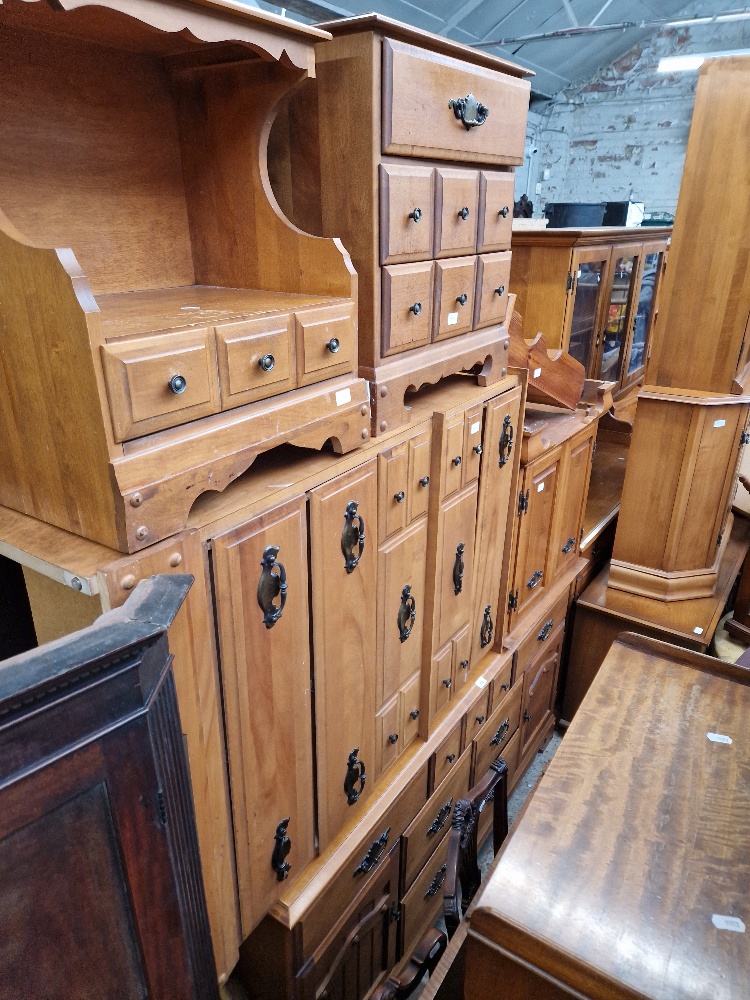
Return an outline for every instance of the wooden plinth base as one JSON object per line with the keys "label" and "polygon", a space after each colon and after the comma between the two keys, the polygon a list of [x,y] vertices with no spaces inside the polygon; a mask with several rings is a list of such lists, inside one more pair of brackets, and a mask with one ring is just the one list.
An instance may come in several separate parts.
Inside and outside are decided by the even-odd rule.
{"label": "wooden plinth base", "polygon": [[133,553],[183,529],[194,501],[206,490],[220,491],[250,467],[258,455],[284,443],[319,449],[330,439],[337,454],[346,454],[370,438],[369,390],[366,381],[349,375],[300,389],[162,432],[126,446],[126,455],[111,464],[121,551]]}
{"label": "wooden plinth base", "polygon": [[482,386],[492,385],[508,373],[509,336],[505,326],[495,326],[422,348],[381,364],[376,368],[360,368],[360,375],[370,383],[370,395],[372,415],[372,435],[377,436],[405,425],[410,422],[410,407],[405,404],[405,394],[428,384],[434,384],[447,376],[481,367],[476,373],[477,383]]}

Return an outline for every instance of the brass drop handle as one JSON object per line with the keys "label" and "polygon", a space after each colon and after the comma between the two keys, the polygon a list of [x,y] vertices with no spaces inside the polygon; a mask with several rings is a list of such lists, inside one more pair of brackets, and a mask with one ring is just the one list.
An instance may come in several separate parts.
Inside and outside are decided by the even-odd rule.
{"label": "brass drop handle", "polygon": [[575,544],[575,538],[571,537],[567,539],[565,544],[562,548],[562,553],[567,554],[574,548]]}
{"label": "brass drop handle", "polygon": [[[358,501],[350,501],[345,510],[345,521],[341,539],[341,547],[345,562],[345,569],[348,574],[352,573],[358,564],[364,551],[365,535],[365,525],[362,516],[357,513],[358,507]],[[354,547],[358,545],[358,551],[355,556]]]}
{"label": "brass drop handle", "polygon": [[423,476],[419,481],[420,485],[424,488],[428,486],[430,481],[429,476]]}
{"label": "brass drop handle", "polygon": [[449,690],[452,684],[452,680],[449,678],[445,678],[442,682],[444,686]]}
{"label": "brass drop handle", "polygon": [[416,720],[419,716],[419,710],[415,709],[410,712],[410,717],[414,720]]}
{"label": "brass drop handle", "polygon": [[276,874],[277,881],[284,881],[287,877],[292,866],[286,859],[291,850],[291,840],[286,834],[287,828],[291,817],[286,817],[277,826],[274,838],[274,847],[271,862],[271,866]]}
{"label": "brass drop handle", "polygon": [[487,604],[485,608],[482,623],[480,629],[480,648],[484,648],[492,642],[494,635],[494,625],[491,613],[491,605]]}
{"label": "brass drop handle", "polygon": [[484,124],[489,114],[489,109],[475,98],[471,92],[465,98],[451,99],[448,103],[448,107],[453,110],[455,117],[463,123],[467,130]]}
{"label": "brass drop handle", "polygon": [[428,899],[436,895],[445,880],[447,871],[447,864],[443,864],[436,874],[432,882],[425,893],[423,898]]}
{"label": "brass drop handle", "polygon": [[462,220],[466,221],[469,216],[469,209],[466,205],[459,210],[457,214]]}
{"label": "brass drop handle", "polygon": [[462,590],[462,585],[464,569],[464,561],[463,557],[465,546],[463,542],[460,542],[457,547],[453,570],[454,595],[458,596]]}
{"label": "brass drop handle", "polygon": [[482,445],[480,444],[474,446],[472,450],[479,456],[481,456],[483,451]]}
{"label": "brass drop handle", "polygon": [[[279,551],[279,546],[268,546],[264,550],[260,565],[262,569],[257,588],[257,600],[260,608],[263,613],[263,623],[267,629],[272,628],[280,618],[284,609],[287,597],[286,571],[282,563],[275,561]],[[280,597],[280,603],[277,607],[273,603],[276,597]]]}
{"label": "brass drop handle", "polygon": [[338,338],[333,338],[325,344],[330,353],[334,354],[338,352],[340,348],[340,342]]}
{"label": "brass drop handle", "polygon": [[411,593],[411,585],[405,585],[402,590],[401,600],[397,617],[397,622],[399,633],[399,638],[402,643],[406,641],[410,635],[414,626],[416,615],[416,604],[414,596]]}
{"label": "brass drop handle", "polygon": [[409,307],[409,312],[413,312],[415,316],[419,316],[422,310],[422,306],[421,302],[416,302]]}
{"label": "brass drop handle", "polygon": [[503,218],[507,218],[509,214],[509,206],[506,205],[501,209],[498,212],[498,216],[502,216]]}
{"label": "brass drop handle", "polygon": [[503,426],[499,444],[499,466],[502,467],[506,464],[511,454],[514,436],[514,433],[510,414],[506,414],[503,421]]}
{"label": "brass drop handle", "polygon": [[183,393],[186,389],[187,385],[186,377],[178,374],[173,376],[169,381],[168,386],[173,393],[178,395]]}
{"label": "brass drop handle", "polygon": [[360,874],[366,873],[372,869],[377,863],[383,852],[387,844],[391,829],[389,826],[370,846],[365,856],[355,870],[353,876],[355,877]]}
{"label": "brass drop handle", "polygon": [[[347,760],[347,770],[344,783],[344,790],[347,797],[347,801],[348,805],[352,805],[357,801],[365,786],[366,778],[365,763],[358,759],[359,748],[355,748],[350,753]],[[359,788],[355,787],[359,781]]]}
{"label": "brass drop handle", "polygon": [[395,501],[400,504],[404,502],[405,496],[404,491],[398,491],[394,496]]}
{"label": "brass drop handle", "polygon": [[266,354],[259,358],[258,363],[261,369],[265,372],[269,372],[275,367],[275,357],[271,354]]}
{"label": "brass drop handle", "polygon": [[462,464],[462,460],[461,456],[457,456],[452,459],[452,464],[457,467],[458,467]]}
{"label": "brass drop handle", "polygon": [[446,761],[451,764],[455,761],[455,754],[450,754],[446,756]]}
{"label": "brass drop handle", "polygon": [[495,293],[500,297],[502,297],[505,293],[505,287],[504,285],[500,285],[494,289]]}
{"label": "brass drop handle", "polygon": [[388,738],[389,742],[391,745],[395,745],[397,742],[399,737],[397,733],[393,733],[395,734],[390,734]]}
{"label": "brass drop handle", "polygon": [[462,293],[456,298],[456,302],[462,306],[466,304],[468,298],[466,293]]}
{"label": "brass drop handle", "polygon": [[416,224],[420,221],[422,217],[422,212],[420,208],[416,207],[413,211],[408,214],[408,218],[413,220]]}

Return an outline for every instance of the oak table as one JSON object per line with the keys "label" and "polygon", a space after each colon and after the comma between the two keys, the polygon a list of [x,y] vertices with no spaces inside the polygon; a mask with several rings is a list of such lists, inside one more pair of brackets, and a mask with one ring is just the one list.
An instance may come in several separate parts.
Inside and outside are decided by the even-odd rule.
{"label": "oak table", "polygon": [[495,997],[502,982],[502,994],[518,1000],[559,1000],[566,997],[736,1000],[747,995],[750,960],[750,855],[747,850],[750,792],[746,719],[750,713],[750,670],[648,638],[625,632],[613,644],[591,688],[476,904],[469,931],[465,1000]]}

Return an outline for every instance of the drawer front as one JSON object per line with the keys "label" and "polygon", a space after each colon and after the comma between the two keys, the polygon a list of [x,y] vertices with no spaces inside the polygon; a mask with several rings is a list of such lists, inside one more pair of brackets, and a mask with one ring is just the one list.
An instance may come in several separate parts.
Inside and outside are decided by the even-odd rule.
{"label": "drawer front", "polygon": [[510,690],[512,682],[513,660],[511,656],[493,681],[491,701],[491,712],[499,707]]}
{"label": "drawer front", "polygon": [[520,679],[528,666],[543,648],[552,645],[553,635],[565,620],[568,606],[568,595],[567,590],[558,600],[552,608],[540,615],[526,639],[520,644],[516,656],[516,678]]}
{"label": "drawer front", "polygon": [[[509,798],[517,776],[520,760],[520,748],[521,734],[518,730],[513,737],[507,742],[503,754],[503,759],[508,767],[507,784],[508,796]],[[481,847],[492,830],[493,822],[493,808],[489,806],[484,809],[479,818],[477,843]],[[476,783],[484,776],[477,773],[475,780]]]}
{"label": "drawer front", "polygon": [[494,712],[487,724],[476,741],[474,776],[475,783],[480,780],[497,756],[502,756],[504,750],[519,727],[522,692],[522,684],[516,684]]}
{"label": "drawer front", "polygon": [[433,694],[431,707],[433,716],[438,713],[448,704],[453,683],[452,671],[453,657],[452,643],[450,641],[432,657]]}
{"label": "drawer front", "polygon": [[430,343],[432,328],[433,293],[433,262],[427,262],[385,266],[381,272],[382,292],[382,326],[383,332],[382,355],[389,356]]}
{"label": "drawer front", "polygon": [[478,479],[479,475],[482,451],[483,412],[484,408],[483,403],[467,409],[465,413],[462,471],[464,486]]}
{"label": "drawer front", "polygon": [[211,328],[133,339],[102,346],[103,365],[110,405],[114,436],[117,441],[127,440],[218,412],[220,405],[215,336]]}
{"label": "drawer front", "polygon": [[565,629],[561,627],[551,636],[550,645],[543,649],[526,669],[523,676],[523,693],[521,727],[521,751],[522,756],[551,715],[554,706],[555,690]]}
{"label": "drawer front", "polygon": [[435,168],[435,194],[436,200],[434,236],[434,254],[435,258],[461,256],[474,253],[476,249],[477,226],[479,199],[479,173],[471,169]]}
{"label": "drawer front", "polygon": [[444,501],[440,513],[442,519],[439,557],[437,570],[436,591],[438,619],[438,647],[442,646],[469,620],[471,595],[477,496],[476,484],[459,494]]}
{"label": "drawer front", "polygon": [[424,431],[409,440],[409,463],[407,497],[407,512],[409,523],[427,513],[429,501],[431,461],[431,431]]}
{"label": "drawer front", "polygon": [[488,721],[489,717],[490,691],[489,686],[478,697],[467,711],[466,720],[466,734],[465,741],[467,746],[478,736],[483,727]]}
{"label": "drawer front", "polygon": [[403,857],[402,862],[405,873],[404,890],[408,890],[430,856],[449,831],[454,807],[459,799],[466,796],[469,786],[471,767],[471,749],[464,752],[444,783],[439,786],[405,832],[403,839]]}
{"label": "drawer front", "polygon": [[353,896],[360,893],[373,872],[384,869],[390,850],[398,859],[399,851],[393,851],[404,831],[427,800],[427,763],[412,779],[396,801],[379,820],[370,823],[352,851],[349,860],[331,880],[310,905],[301,918],[303,923],[302,961],[307,960],[328,936],[337,917],[350,906]]}
{"label": "drawer front", "polygon": [[445,261],[437,261],[435,265],[435,300],[433,322],[433,340],[438,341],[448,339],[471,331],[473,321],[476,278],[476,259],[472,257]]}
{"label": "drawer front", "polygon": [[421,677],[418,671],[414,677],[403,686],[399,694],[399,699],[401,723],[401,729],[403,733],[403,749],[409,746],[418,735],[419,725],[419,710],[421,686]]}
{"label": "drawer front", "polygon": [[354,318],[355,306],[350,301],[299,312],[294,315],[297,335],[298,373],[298,385],[304,385],[350,372],[356,368],[357,348],[357,332]]}
{"label": "drawer front", "polygon": [[433,789],[437,789],[455,767],[459,759],[461,736],[461,726],[459,723],[447,738],[440,744],[435,753],[435,760],[433,784]]}
{"label": "drawer front", "polygon": [[477,241],[477,250],[481,253],[510,249],[511,245],[514,196],[515,173],[511,172],[482,171],[480,175],[480,195],[479,218]]}
{"label": "drawer front", "polygon": [[481,255],[477,259],[476,305],[474,327],[479,328],[503,323],[507,314],[508,295],[511,267],[511,251]]}
{"label": "drawer front", "polygon": [[446,836],[442,840],[404,897],[402,905],[402,954],[410,954],[425,930],[430,927],[442,910],[447,857],[450,838]]}
{"label": "drawer front", "polygon": [[452,640],[453,649],[452,654],[453,659],[452,670],[453,683],[451,690],[451,698],[455,696],[463,687],[467,680],[470,666],[470,654],[471,644],[468,623]]}
{"label": "drawer front", "polygon": [[402,741],[398,695],[394,696],[378,714],[376,726],[377,726],[378,752],[376,778],[378,778],[394,763],[402,749]]}
{"label": "drawer front", "polygon": [[216,339],[220,381],[222,409],[227,409],[284,392],[296,386],[296,359],[291,314],[283,314],[217,327]]}
{"label": "drawer front", "polygon": [[[411,156],[513,165],[522,164],[530,88],[528,82],[407,44],[387,39],[383,43],[383,152]],[[467,128],[454,109],[448,103],[466,98],[470,93],[489,110],[486,124]],[[468,108],[464,114],[471,121],[472,108]]]}
{"label": "drawer front", "polygon": [[407,518],[408,456],[408,443],[404,442],[382,452],[378,456],[379,506],[379,525],[381,541],[405,527]]}
{"label": "drawer front", "polygon": [[429,259],[432,255],[434,199],[433,184],[433,169],[429,167],[398,164],[381,164],[379,169],[380,179],[380,231],[382,264]]}
{"label": "drawer front", "polygon": [[460,489],[463,482],[462,471],[464,439],[464,414],[462,410],[457,413],[451,413],[442,417],[442,435],[441,466],[442,488],[441,499],[454,493]]}

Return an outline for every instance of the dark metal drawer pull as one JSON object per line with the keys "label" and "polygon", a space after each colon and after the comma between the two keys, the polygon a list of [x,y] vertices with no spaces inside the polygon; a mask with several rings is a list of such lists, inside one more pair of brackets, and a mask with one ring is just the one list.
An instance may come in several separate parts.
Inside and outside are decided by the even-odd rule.
{"label": "dark metal drawer pull", "polygon": [[394,496],[394,500],[400,504],[404,502],[405,496],[405,491],[398,491]]}
{"label": "dark metal drawer pull", "polygon": [[428,486],[430,481],[429,476],[423,476],[419,481],[420,485],[424,488]]}
{"label": "dark metal drawer pull", "polygon": [[454,593],[457,597],[462,591],[462,587],[464,568],[464,561],[463,557],[465,546],[463,542],[460,542],[457,547],[453,570],[453,575]]}
{"label": "dark metal drawer pull", "polygon": [[416,223],[420,221],[422,217],[422,212],[420,208],[416,206],[413,211],[408,214],[408,218],[411,219]]}
{"label": "dark metal drawer pull", "polygon": [[575,544],[575,538],[571,537],[567,539],[565,544],[562,548],[562,552],[565,554],[569,553],[574,548]]}
{"label": "dark metal drawer pull", "polygon": [[325,344],[330,353],[337,353],[340,348],[340,342],[338,338],[333,338]]}
{"label": "dark metal drawer pull", "polygon": [[504,217],[502,218],[507,218],[509,214],[509,206],[505,206],[500,210],[498,211],[498,215]]}
{"label": "dark metal drawer pull", "polygon": [[491,614],[491,605],[487,605],[485,608],[482,622],[480,630],[480,647],[484,648],[492,642],[494,635],[494,625]]}
{"label": "dark metal drawer pull", "polygon": [[265,354],[259,359],[258,363],[261,368],[264,372],[269,372],[274,368],[275,364],[275,357],[271,354]]}
{"label": "dark metal drawer pull", "polygon": [[500,685],[501,690],[505,692],[509,691],[510,687],[510,683],[505,683]]}
{"label": "dark metal drawer pull", "polygon": [[452,464],[457,467],[458,467],[462,464],[462,460],[461,456],[457,456],[452,459]]}
{"label": "dark metal drawer pull", "polygon": [[507,463],[512,451],[514,433],[510,413],[504,417],[502,431],[499,444],[499,466],[502,467]]}
{"label": "dark metal drawer pull", "polygon": [[[348,575],[353,572],[361,558],[364,551],[365,535],[365,524],[361,515],[357,513],[358,507],[358,501],[350,501],[347,505],[345,511],[345,522],[341,538],[341,547],[345,560],[345,568]],[[358,554],[354,555],[354,546],[358,546]]]}
{"label": "dark metal drawer pull", "polygon": [[[261,562],[262,571],[258,582],[257,593],[257,601],[263,613],[263,623],[267,629],[272,628],[282,615],[287,597],[286,571],[282,563],[275,561],[279,551],[279,546],[268,546],[264,550]],[[276,597],[280,597],[280,603],[278,607],[273,603]]]}
{"label": "dark metal drawer pull", "polygon": [[484,723],[485,716],[483,715],[476,717],[476,721],[478,725],[482,725],[483,721]]}
{"label": "dark metal drawer pull", "polygon": [[457,216],[464,221],[468,220],[469,214],[469,209],[466,205],[458,211]]}
{"label": "dark metal drawer pull", "polygon": [[390,745],[394,745],[398,742],[399,737],[397,733],[395,734],[390,734],[388,738]]}
{"label": "dark metal drawer pull", "polygon": [[422,306],[421,302],[416,302],[409,307],[409,312],[413,312],[415,316],[419,316],[422,310]]}
{"label": "dark metal drawer pull", "polygon": [[504,285],[500,285],[494,289],[495,293],[500,297],[502,297],[505,293],[505,287]]}
{"label": "dark metal drawer pull", "polygon": [[447,869],[447,865],[443,864],[436,874],[432,882],[426,892],[423,898],[428,899],[435,896],[445,881]]}
{"label": "dark metal drawer pull", "polygon": [[187,381],[184,376],[177,374],[170,379],[168,385],[169,389],[175,394],[182,394],[186,389],[187,385]]}
{"label": "dark metal drawer pull", "polygon": [[480,444],[473,446],[473,451],[479,456],[481,456],[483,449],[481,444]]}
{"label": "dark metal drawer pull", "polygon": [[537,641],[545,641],[550,635],[553,629],[554,625],[553,619],[551,619],[546,622],[541,630],[537,636]]}
{"label": "dark metal drawer pull", "polygon": [[291,840],[286,834],[287,828],[291,817],[287,817],[278,824],[274,838],[275,842],[271,861],[271,865],[276,874],[277,881],[282,881],[286,879],[291,868],[291,864],[285,860],[291,850]]}
{"label": "dark metal drawer pull", "polygon": [[463,123],[467,130],[483,125],[486,121],[489,114],[489,109],[475,98],[471,92],[465,98],[451,99],[448,103],[449,109],[453,110],[455,117]]}
{"label": "dark metal drawer pull", "polygon": [[360,874],[366,873],[372,869],[378,862],[387,844],[391,829],[389,826],[380,837],[372,842],[365,856],[355,870],[353,875],[355,877]]}
{"label": "dark metal drawer pull", "polygon": [[[347,801],[348,805],[352,805],[357,801],[365,786],[366,778],[365,763],[357,758],[360,748],[355,748],[350,753],[347,760],[347,771],[344,783],[344,790],[347,797]],[[355,788],[358,781],[359,783],[359,789]]]}
{"label": "dark metal drawer pull", "polygon": [[468,298],[466,294],[467,293],[463,293],[456,298],[456,302],[462,306],[466,304]]}
{"label": "dark metal drawer pull", "polygon": [[532,576],[527,583],[527,588],[532,589],[536,587],[539,584],[543,577],[543,570],[536,570],[532,575]]}
{"label": "dark metal drawer pull", "polygon": [[448,689],[450,688],[452,684],[452,680],[449,678],[442,680],[443,685]]}
{"label": "dark metal drawer pull", "polygon": [[455,754],[450,754],[446,756],[446,761],[451,764],[455,761]]}
{"label": "dark metal drawer pull", "polygon": [[465,660],[460,661],[460,668],[463,670],[467,670],[469,665],[469,663],[468,659],[463,659]]}
{"label": "dark metal drawer pull", "polygon": [[445,824],[452,808],[453,802],[453,798],[451,798],[443,805],[427,831],[425,836],[429,837],[434,836]]}
{"label": "dark metal drawer pull", "polygon": [[399,633],[399,638],[402,643],[406,641],[410,635],[414,626],[416,615],[416,604],[414,596],[411,593],[411,585],[405,585],[402,590],[401,601],[397,617],[397,622]]}
{"label": "dark metal drawer pull", "polygon": [[509,717],[502,722],[490,743],[491,746],[498,746],[504,739],[509,729],[510,723]]}
{"label": "dark metal drawer pull", "polygon": [[527,710],[524,710],[523,716],[523,720],[525,723],[530,722],[532,718],[530,714],[529,714]]}
{"label": "dark metal drawer pull", "polygon": [[419,710],[415,709],[416,710],[413,710],[409,713],[411,718],[415,721],[419,716]]}

